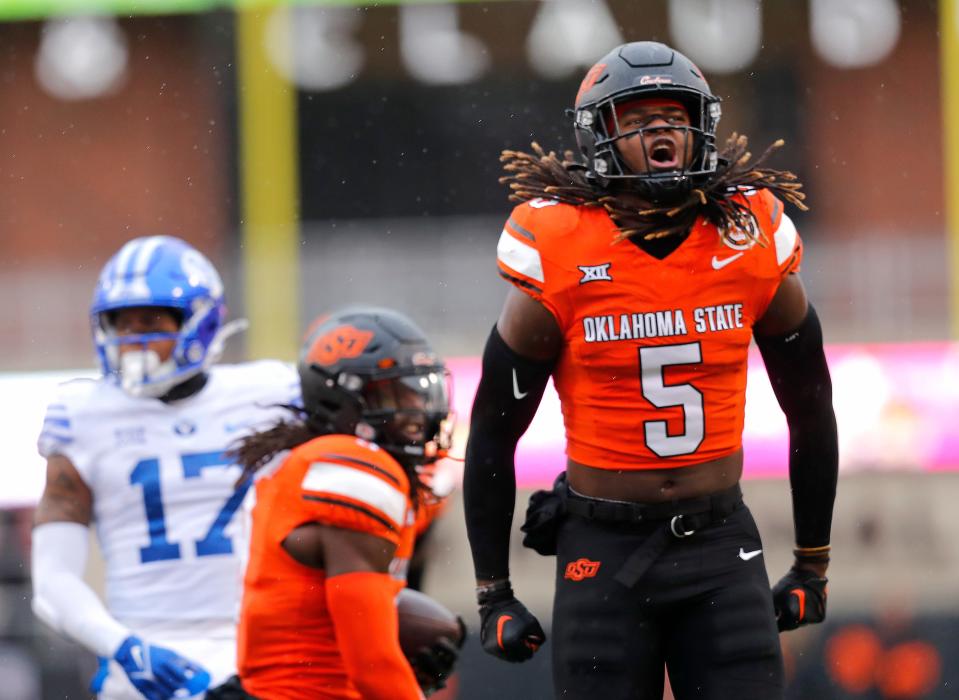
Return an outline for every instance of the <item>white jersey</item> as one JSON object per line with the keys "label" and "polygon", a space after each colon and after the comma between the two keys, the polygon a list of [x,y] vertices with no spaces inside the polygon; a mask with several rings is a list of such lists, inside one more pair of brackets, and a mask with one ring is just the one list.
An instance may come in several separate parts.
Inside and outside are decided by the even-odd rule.
{"label": "white jersey", "polygon": [[167,404],[155,398],[132,398],[109,380],[76,380],[60,385],[58,397],[49,405],[38,446],[42,456],[62,455],[70,460],[92,492],[95,526],[106,567],[106,604],[112,616],[133,629],[151,621],[181,622],[235,618],[241,591],[246,542],[240,538],[242,528],[234,516],[247,489],[234,489],[241,470],[223,454],[236,440],[291,414],[277,405],[299,402],[299,382],[294,368],[278,361],[262,361],[212,367],[205,387],[194,396]]}

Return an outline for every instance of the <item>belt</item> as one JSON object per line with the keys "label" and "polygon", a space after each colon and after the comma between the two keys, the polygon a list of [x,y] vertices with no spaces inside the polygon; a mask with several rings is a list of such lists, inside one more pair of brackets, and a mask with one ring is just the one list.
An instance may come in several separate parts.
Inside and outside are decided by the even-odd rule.
{"label": "belt", "polygon": [[692,535],[698,530],[731,514],[742,500],[741,487],[737,484],[727,489],[709,496],[652,504],[596,500],[570,492],[566,506],[567,513],[588,519],[616,523],[663,522],[663,527],[656,528],[628,558],[613,579],[630,589],[634,586],[666,548],[671,538],[681,539]]}
{"label": "belt", "polygon": [[[587,519],[618,523],[636,523],[665,520],[682,519],[705,513],[714,513],[719,517],[724,517],[732,512],[742,499],[742,492],[738,483],[716,494],[701,497],[657,503],[640,503],[600,500],[582,496],[570,490],[566,506],[567,512]],[[694,530],[699,528],[686,528]]]}

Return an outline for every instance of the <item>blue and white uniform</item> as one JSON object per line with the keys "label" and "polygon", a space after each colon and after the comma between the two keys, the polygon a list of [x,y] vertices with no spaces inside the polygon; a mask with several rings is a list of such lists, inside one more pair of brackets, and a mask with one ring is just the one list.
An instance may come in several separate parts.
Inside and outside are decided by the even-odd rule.
{"label": "blue and white uniform", "polygon": [[[294,367],[277,361],[260,361],[235,365],[214,365],[204,388],[187,399],[166,403],[154,398],[131,396],[110,379],[70,381],[60,386],[58,395],[48,408],[38,448],[43,456],[61,455],[69,459],[93,495],[93,521],[106,567],[106,606],[112,616],[136,634],[202,663],[210,671],[214,686],[235,672],[235,621],[242,588],[242,569],[247,547],[238,511],[247,488],[234,488],[241,469],[224,454],[235,441],[290,414],[279,406],[299,402],[299,383]],[[100,693],[103,698],[141,697],[113,661]]]}

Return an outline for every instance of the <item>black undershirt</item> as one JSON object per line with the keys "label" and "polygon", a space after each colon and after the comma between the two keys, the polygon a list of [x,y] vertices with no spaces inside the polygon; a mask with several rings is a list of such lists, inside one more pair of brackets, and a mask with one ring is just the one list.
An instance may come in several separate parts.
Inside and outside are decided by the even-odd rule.
{"label": "black undershirt", "polygon": [[689,236],[689,230],[682,235],[672,235],[659,238],[649,239],[644,239],[640,234],[629,238],[628,240],[646,253],[655,258],[660,260],[664,259],[678,248]]}
{"label": "black undershirt", "polygon": [[162,396],[158,398],[165,403],[181,400],[187,398],[196,394],[203,389],[207,382],[209,377],[208,373],[202,372],[175,386]]}

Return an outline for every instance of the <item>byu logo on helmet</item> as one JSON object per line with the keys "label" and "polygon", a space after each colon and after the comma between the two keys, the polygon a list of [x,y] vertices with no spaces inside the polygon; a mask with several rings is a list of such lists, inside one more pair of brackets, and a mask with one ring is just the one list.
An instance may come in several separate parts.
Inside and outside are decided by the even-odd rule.
{"label": "byu logo on helmet", "polygon": [[[225,338],[245,325],[245,321],[235,321],[224,326],[225,310],[222,282],[213,265],[198,251],[180,239],[168,236],[152,236],[130,240],[107,262],[100,275],[91,306],[91,321],[95,345],[104,374],[117,379],[124,391],[135,396],[161,396],[177,385],[203,371],[219,358]],[[114,327],[113,319],[117,311],[138,307],[156,307],[171,310],[178,319],[177,331],[119,335]],[[148,344],[158,341],[174,341],[171,356],[161,360]],[[128,348],[121,354],[120,345]]]}

